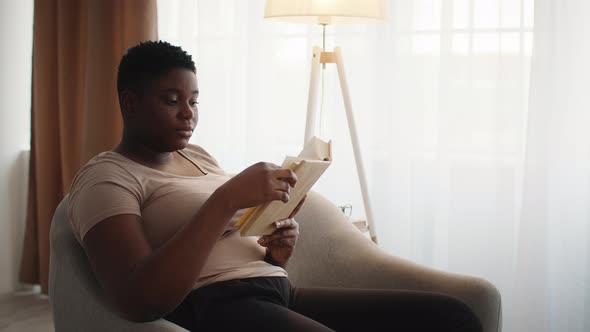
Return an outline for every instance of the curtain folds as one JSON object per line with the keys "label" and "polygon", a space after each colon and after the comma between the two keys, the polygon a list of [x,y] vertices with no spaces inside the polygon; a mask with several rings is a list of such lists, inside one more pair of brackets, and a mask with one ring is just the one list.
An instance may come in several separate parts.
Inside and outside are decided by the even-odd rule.
{"label": "curtain folds", "polygon": [[49,253],[49,229],[54,210],[67,191],[79,167],[99,152],[110,149],[118,143],[122,129],[116,90],[116,72],[118,63],[127,48],[144,40],[152,40],[157,38],[156,0],[121,1],[113,0],[35,0],[33,48],[32,133],[27,222],[20,273],[20,281],[30,284],[41,284],[43,294],[47,292]]}
{"label": "curtain folds", "polygon": [[515,261],[514,286],[511,294],[514,301],[506,321],[514,331],[590,331],[590,193],[590,102],[588,91],[590,84],[590,23],[588,19],[590,3],[584,0],[535,0],[535,40],[531,76],[530,97],[523,182],[524,186]]}

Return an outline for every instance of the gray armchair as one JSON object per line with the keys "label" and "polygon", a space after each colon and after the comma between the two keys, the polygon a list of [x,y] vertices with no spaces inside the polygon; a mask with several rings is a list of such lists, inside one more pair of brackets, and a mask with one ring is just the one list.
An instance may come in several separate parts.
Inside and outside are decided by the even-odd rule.
{"label": "gray armchair", "polygon": [[[419,290],[445,293],[459,298],[469,306],[481,320],[485,332],[501,332],[501,299],[498,290],[491,284],[483,279],[444,272],[418,265],[385,253],[364,236],[352,225],[335,205],[317,193],[310,192],[296,219],[300,224],[301,235],[295,252],[288,266],[289,279],[296,286],[372,288]],[[66,215],[67,196],[57,208],[52,223],[50,235],[51,250],[49,282],[49,297],[56,331],[111,331],[115,332],[138,331],[151,331],[178,332],[187,330],[162,319],[147,323],[135,323],[124,320],[113,311],[94,277],[86,259],[85,253],[72,234]]]}

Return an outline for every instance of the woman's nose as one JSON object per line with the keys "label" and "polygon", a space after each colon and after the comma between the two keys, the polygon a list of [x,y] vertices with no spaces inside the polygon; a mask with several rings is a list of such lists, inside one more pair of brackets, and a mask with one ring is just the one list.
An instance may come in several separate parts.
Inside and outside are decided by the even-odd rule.
{"label": "woman's nose", "polygon": [[181,110],[180,115],[181,118],[191,120],[194,116],[194,114],[195,110],[188,103],[184,105]]}

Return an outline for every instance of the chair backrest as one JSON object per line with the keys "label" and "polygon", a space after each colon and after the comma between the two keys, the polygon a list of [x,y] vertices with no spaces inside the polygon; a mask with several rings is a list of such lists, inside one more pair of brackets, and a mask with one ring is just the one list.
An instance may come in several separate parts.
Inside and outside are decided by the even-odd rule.
{"label": "chair backrest", "polygon": [[52,308],[55,330],[59,332],[64,331],[114,331],[118,332],[135,331],[153,331],[178,332],[186,330],[163,319],[146,323],[136,323],[128,321],[117,315],[111,307],[93,274],[88,262],[84,251],[73,235],[66,213],[68,199],[67,195],[61,202],[55,212],[50,229],[50,247],[49,300]]}

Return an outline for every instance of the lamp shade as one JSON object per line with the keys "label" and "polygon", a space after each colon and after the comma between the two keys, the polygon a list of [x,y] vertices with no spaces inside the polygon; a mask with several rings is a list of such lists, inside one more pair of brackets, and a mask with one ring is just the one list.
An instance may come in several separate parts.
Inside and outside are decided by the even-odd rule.
{"label": "lamp shade", "polygon": [[296,23],[325,24],[355,24],[378,23],[385,21],[386,17],[386,0],[266,0],[265,18],[275,20],[286,21]]}

